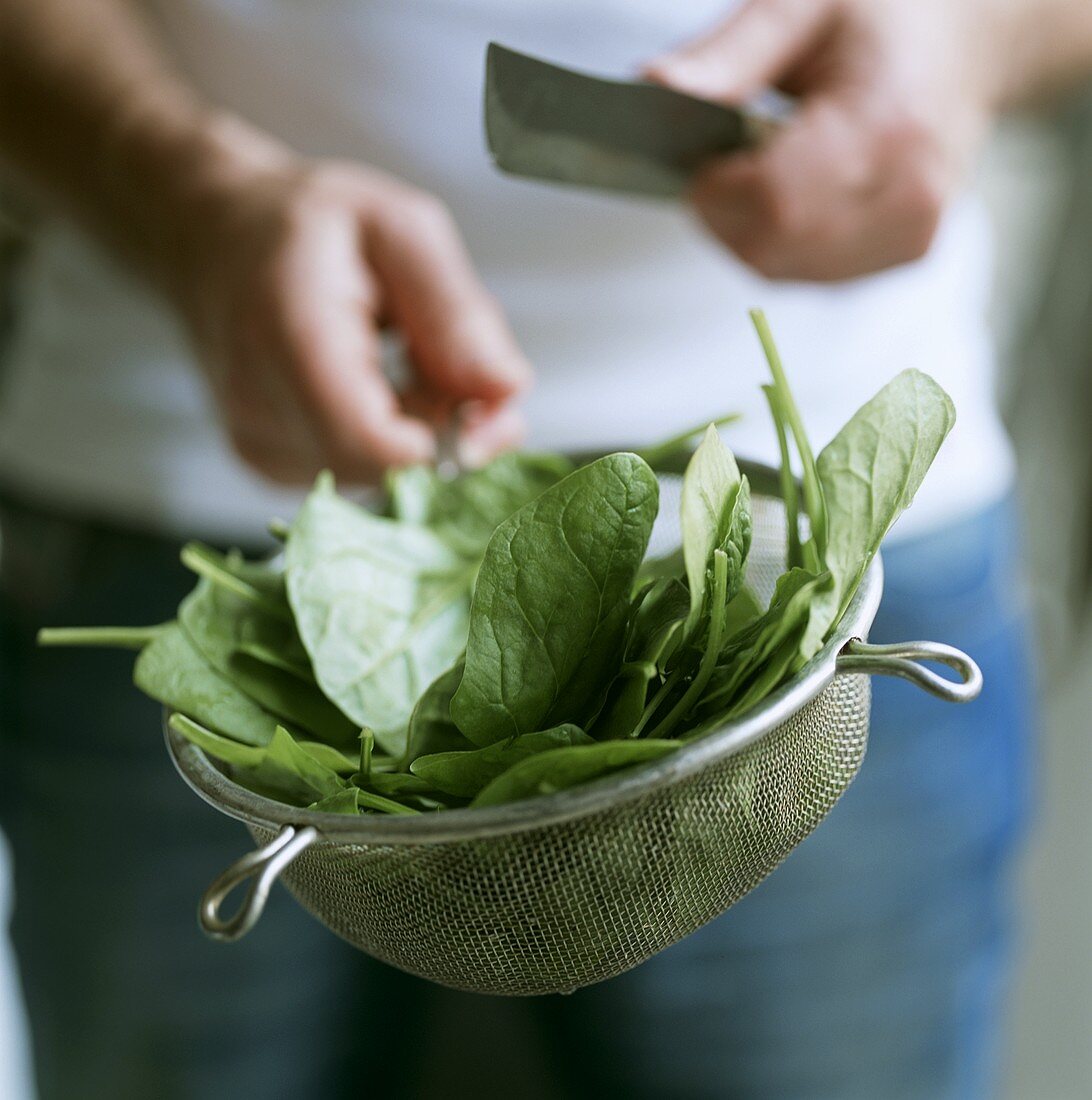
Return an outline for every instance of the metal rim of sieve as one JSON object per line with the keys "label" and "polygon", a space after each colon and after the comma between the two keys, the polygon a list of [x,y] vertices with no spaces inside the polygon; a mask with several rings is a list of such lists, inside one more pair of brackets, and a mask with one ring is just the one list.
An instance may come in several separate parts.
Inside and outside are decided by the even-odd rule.
{"label": "metal rim of sieve", "polygon": [[[960,651],[934,643],[914,642],[880,648],[863,644],[879,606],[883,587],[883,561],[876,555],[832,638],[799,673],[752,711],[681,747],[669,756],[578,787],[496,807],[454,809],[420,816],[346,815],[315,812],[286,805],[246,790],[223,774],[199,748],[169,728],[164,720],[166,743],[173,762],[188,785],[212,807],[247,824],[274,831],[288,827],[314,829],[314,840],[346,844],[397,846],[489,838],[557,824],[634,800],[661,786],[673,784],[740,751],[791,718],[840,674],[887,674],[901,676],[950,701],[963,701],[977,696],[982,677],[973,661]],[[740,469],[769,495],[777,495],[777,470],[759,463],[740,461]],[[959,672],[961,683],[942,678],[916,662],[922,659],[943,662]]]}

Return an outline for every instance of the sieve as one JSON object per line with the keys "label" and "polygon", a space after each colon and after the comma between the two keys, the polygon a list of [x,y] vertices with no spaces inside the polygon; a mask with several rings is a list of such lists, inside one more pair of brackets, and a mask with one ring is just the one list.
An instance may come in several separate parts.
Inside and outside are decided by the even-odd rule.
{"label": "sieve", "polygon": [[[760,883],[822,820],[858,772],[868,742],[871,674],[897,675],[949,702],[971,701],[981,690],[981,675],[973,660],[957,649],[931,641],[872,646],[865,641],[883,594],[882,563],[877,555],[833,637],[799,673],[751,711],[658,760],[576,788],[507,805],[409,816],[351,816],[303,811],[254,794],[234,782],[198,748],[167,728],[165,737],[173,761],[186,782],[216,809],[245,823],[257,845],[212,882],[198,906],[200,926],[215,940],[235,940],[253,928],[278,877],[308,912],[352,945],[400,969],[451,987],[480,993],[522,995],[568,992],[629,970],[707,923]],[[754,530],[746,577],[760,599],[767,601],[784,566],[786,522],[775,469],[741,461],[751,482]],[[661,479],[661,508],[650,551],[664,553],[679,542],[677,508],[681,477],[665,473]],[[234,915],[222,914],[228,894],[250,880],[245,897]],[[922,662],[946,664],[960,679],[944,678]]]}

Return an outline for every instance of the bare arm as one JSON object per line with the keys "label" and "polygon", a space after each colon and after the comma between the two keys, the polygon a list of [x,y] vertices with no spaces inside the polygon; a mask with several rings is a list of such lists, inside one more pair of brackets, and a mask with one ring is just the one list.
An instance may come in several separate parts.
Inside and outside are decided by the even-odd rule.
{"label": "bare arm", "polygon": [[691,197],[695,210],[711,232],[750,265],[771,278],[834,280],[857,276],[921,257],[933,239],[943,208],[964,181],[968,167],[998,111],[1039,98],[1092,72],[1092,4],[1087,0],[749,0],[711,31],[650,64],[652,78],[705,98],[728,103],[745,100],[764,87],[775,86],[799,97],[799,108],[784,130],[759,153],[715,160],[696,177]]}
{"label": "bare arm", "polygon": [[[372,479],[386,466],[429,459],[435,447],[431,426],[456,403],[468,402],[467,458],[477,460],[515,441],[522,426],[507,401],[526,383],[530,372],[497,307],[478,280],[450,217],[439,201],[370,167],[304,160],[243,121],[205,103],[172,69],[134,7],[123,0],[0,0],[0,161],[58,203],[167,296],[192,337],[232,439],[242,456],[271,477],[286,481],[306,480],[325,464],[351,479]],[[409,396],[394,395],[380,370],[378,327],[389,322],[401,330],[415,367],[416,380]]]}
{"label": "bare arm", "polygon": [[993,64],[996,77],[996,102],[1003,108],[1020,106],[1048,99],[1092,77],[1092,5],[1086,0],[982,0],[987,13],[995,11],[998,22],[1000,47]]}
{"label": "bare arm", "polygon": [[121,0],[0,0],[0,158],[41,188],[143,272],[168,279],[171,273],[162,269],[178,246],[181,228],[165,216],[177,198],[277,171],[291,160],[287,151],[237,120],[207,108],[170,67],[134,6]]}

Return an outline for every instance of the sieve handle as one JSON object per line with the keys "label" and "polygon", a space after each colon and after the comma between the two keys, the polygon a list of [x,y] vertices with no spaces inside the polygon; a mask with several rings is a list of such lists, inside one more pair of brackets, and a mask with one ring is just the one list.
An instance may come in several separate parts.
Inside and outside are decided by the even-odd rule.
{"label": "sieve handle", "polygon": [[[972,701],[980,694],[983,683],[982,673],[975,661],[961,650],[945,644],[925,641],[915,641],[874,646],[859,639],[851,639],[843,648],[837,659],[837,672],[888,675],[904,678],[945,701],[961,703]],[[923,665],[923,661],[943,664],[957,673],[960,680],[952,680]]]}
{"label": "sieve handle", "polygon": [[[213,881],[201,898],[198,917],[202,929],[212,939],[229,942],[239,939],[251,929],[261,916],[271,888],[279,875],[294,859],[318,838],[318,831],[310,826],[299,829],[287,824],[273,840],[237,860]],[[221,915],[221,907],[229,894],[249,878],[253,879],[235,915],[226,918]]]}

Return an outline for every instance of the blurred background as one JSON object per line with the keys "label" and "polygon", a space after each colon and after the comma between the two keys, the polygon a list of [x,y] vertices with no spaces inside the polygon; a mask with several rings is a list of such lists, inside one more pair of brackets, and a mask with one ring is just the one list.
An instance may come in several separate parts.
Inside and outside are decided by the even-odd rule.
{"label": "blurred background", "polygon": [[[1092,1095],[1092,951],[1088,940],[1092,922],[1092,805],[1087,785],[1092,772],[1092,499],[1092,262],[1092,89],[1049,115],[1012,118],[1002,127],[985,158],[977,185],[992,213],[997,233],[994,327],[1003,365],[1001,384],[1008,421],[1019,453],[1029,568],[1028,590],[1037,612],[1044,719],[1039,755],[1037,821],[1024,866],[1021,965],[1012,1003],[1005,1096],[1018,1100],[1078,1100]],[[32,1100],[18,992],[6,943],[0,937],[0,1100]],[[14,303],[3,291],[33,216],[0,193],[0,342]],[[0,920],[6,928],[11,903],[6,849],[0,841]],[[490,1093],[487,1065],[480,1093]]]}

